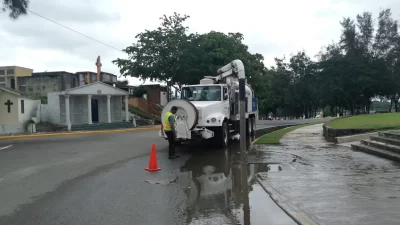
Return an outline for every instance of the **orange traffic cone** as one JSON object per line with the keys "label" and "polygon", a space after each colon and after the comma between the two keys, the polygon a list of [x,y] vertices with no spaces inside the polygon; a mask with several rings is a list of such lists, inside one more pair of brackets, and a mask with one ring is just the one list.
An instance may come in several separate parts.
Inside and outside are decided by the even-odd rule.
{"label": "orange traffic cone", "polygon": [[158,165],[156,153],[156,148],[155,144],[152,144],[152,149],[150,157],[149,164],[148,168],[145,168],[145,170],[150,171],[158,171],[162,169],[158,167]]}

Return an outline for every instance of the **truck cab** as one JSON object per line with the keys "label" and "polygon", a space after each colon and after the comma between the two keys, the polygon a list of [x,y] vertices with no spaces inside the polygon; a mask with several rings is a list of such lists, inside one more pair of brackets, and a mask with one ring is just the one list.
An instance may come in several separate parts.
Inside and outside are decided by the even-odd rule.
{"label": "truck cab", "polygon": [[189,101],[195,106],[198,114],[198,119],[197,126],[210,127],[220,126],[224,118],[229,118],[230,113],[229,108],[229,103],[228,90],[227,85],[223,84],[211,84],[206,85],[194,85],[186,86],[182,88],[181,99]]}

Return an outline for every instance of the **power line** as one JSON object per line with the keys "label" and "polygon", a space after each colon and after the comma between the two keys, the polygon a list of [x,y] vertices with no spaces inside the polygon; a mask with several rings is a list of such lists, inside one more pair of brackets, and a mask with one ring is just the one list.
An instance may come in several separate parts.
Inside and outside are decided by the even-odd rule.
{"label": "power line", "polygon": [[27,11],[35,15],[51,22],[62,27],[78,34],[94,41],[99,43],[116,50],[118,51],[122,51],[122,50],[107,44],[89,36],[82,33],[66,26],[59,23],[53,20],[39,14],[28,9],[27,10]]}

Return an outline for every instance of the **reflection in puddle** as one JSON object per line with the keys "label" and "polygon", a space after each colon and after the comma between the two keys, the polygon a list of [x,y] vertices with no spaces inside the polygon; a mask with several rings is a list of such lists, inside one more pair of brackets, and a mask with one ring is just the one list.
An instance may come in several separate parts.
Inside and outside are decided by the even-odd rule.
{"label": "reflection in puddle", "polygon": [[270,198],[269,196],[256,181],[254,175],[260,172],[277,172],[282,171],[282,167],[278,164],[243,164],[240,155],[234,153],[236,149],[229,150],[220,150],[200,151],[194,154],[181,168],[181,172],[177,181],[179,185],[186,195],[187,220],[185,224],[236,224],[254,225],[263,224],[295,224],[292,219],[285,214]]}

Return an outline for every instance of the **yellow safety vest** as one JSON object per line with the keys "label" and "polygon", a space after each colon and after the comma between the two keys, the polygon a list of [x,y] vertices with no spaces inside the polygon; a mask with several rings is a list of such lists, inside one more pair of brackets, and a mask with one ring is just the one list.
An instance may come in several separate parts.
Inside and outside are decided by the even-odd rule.
{"label": "yellow safety vest", "polygon": [[[169,117],[174,114],[170,113],[172,112],[167,112],[164,117],[164,121],[163,126],[164,131],[171,131],[171,125],[170,127]],[[176,122],[175,115],[174,117],[174,128],[176,129],[177,124]]]}

